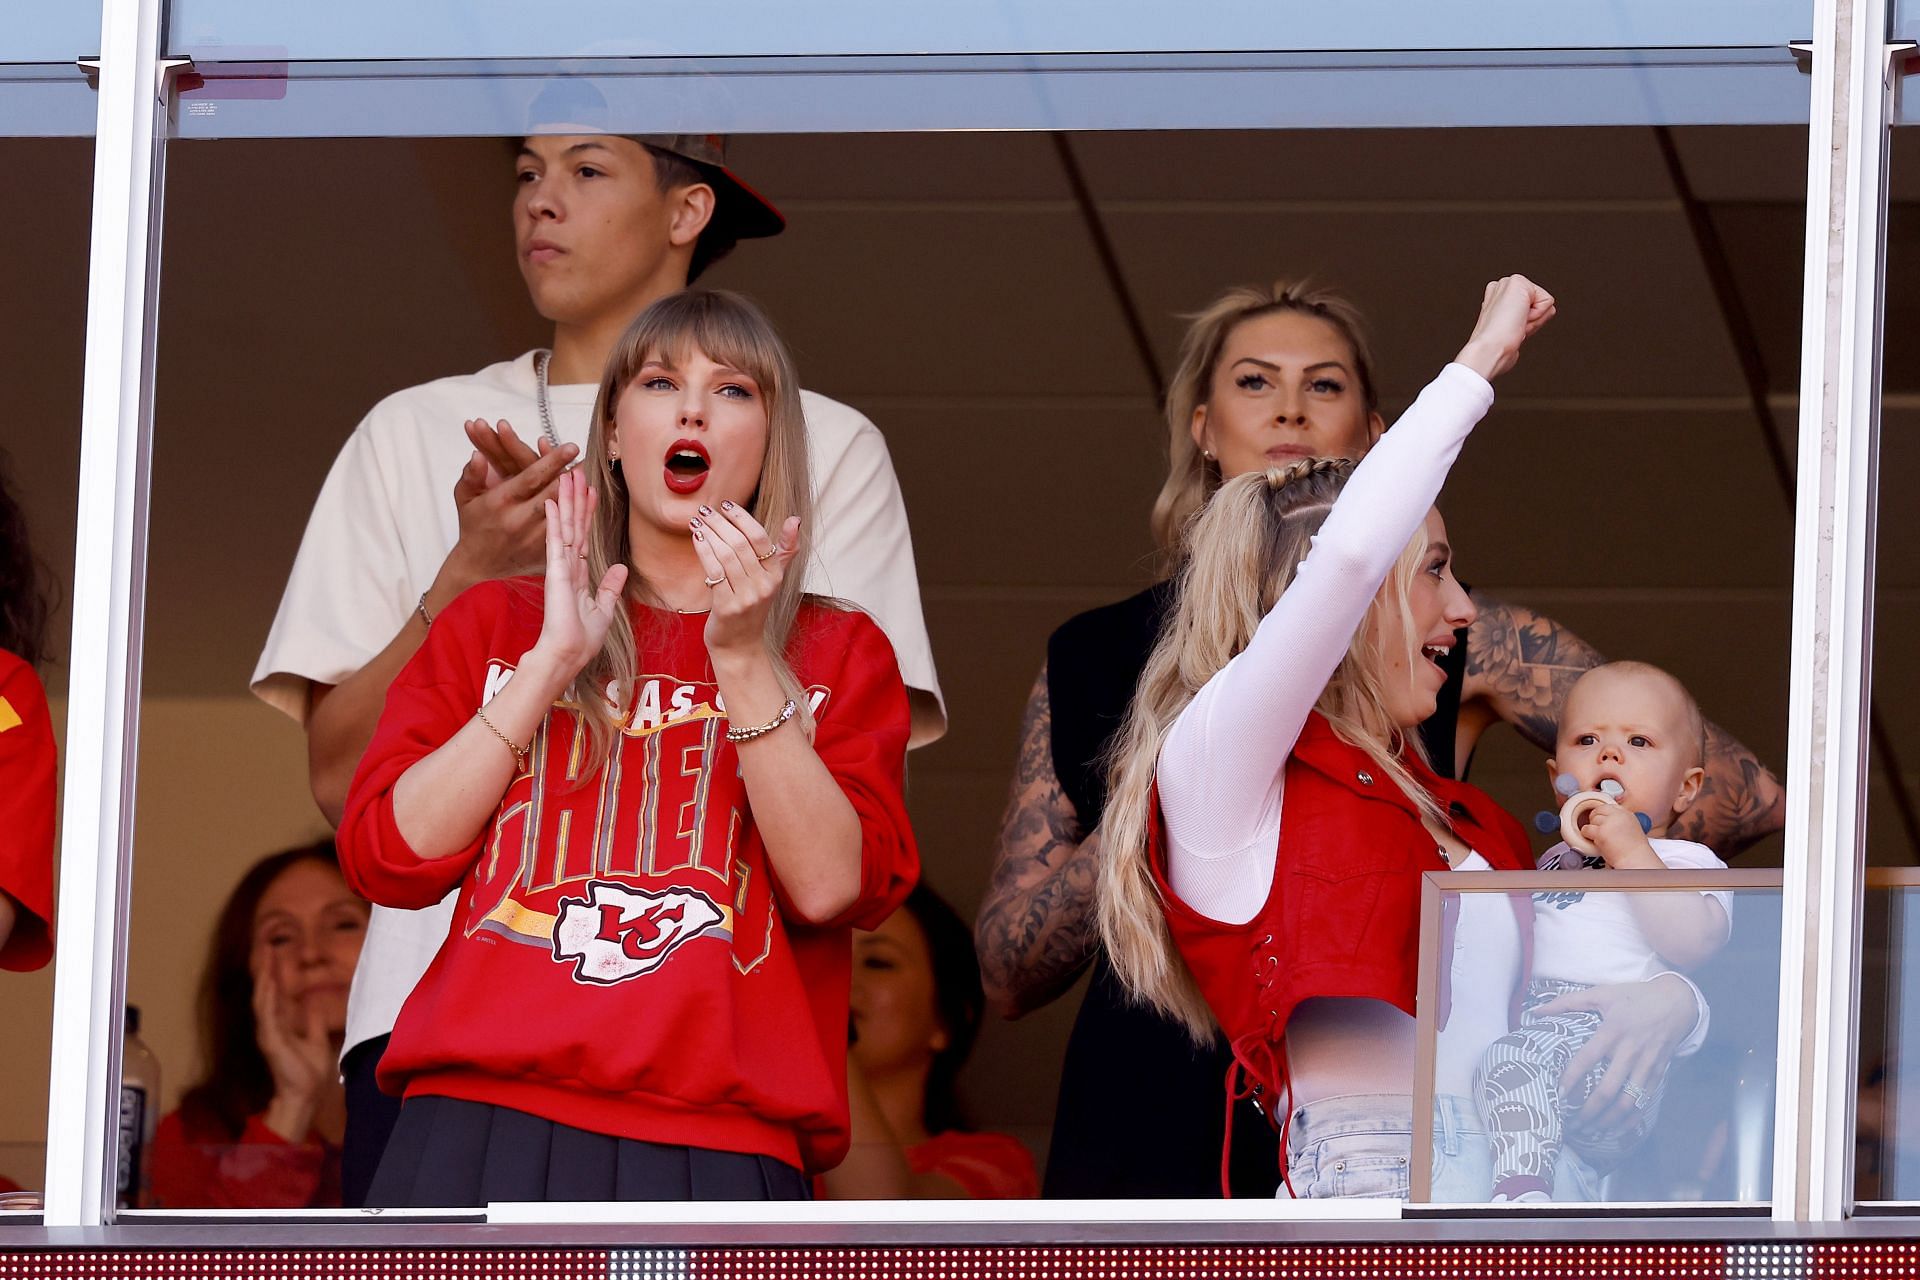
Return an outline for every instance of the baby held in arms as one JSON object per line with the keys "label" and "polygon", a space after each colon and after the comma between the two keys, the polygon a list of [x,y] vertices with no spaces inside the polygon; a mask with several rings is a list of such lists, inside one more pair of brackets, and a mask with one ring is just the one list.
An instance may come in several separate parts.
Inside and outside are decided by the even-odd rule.
{"label": "baby held in arms", "polygon": [[[1726,893],[1534,893],[1534,964],[1518,1029],[1492,1043],[1482,1061],[1476,1093],[1494,1146],[1494,1201],[1551,1200],[1557,1159],[1568,1145],[1599,1172],[1614,1167],[1646,1137],[1657,1114],[1665,1077],[1620,1083],[1633,1109],[1625,1125],[1583,1129],[1577,1115],[1608,1067],[1604,1062],[1564,1091],[1562,1073],[1599,1027],[1599,1014],[1580,1008],[1577,993],[1595,985],[1643,981],[1661,973],[1694,969],[1724,947],[1730,932],[1730,895]],[[1576,799],[1566,835],[1584,850],[1559,843],[1540,857],[1541,869],[1724,869],[1725,864],[1703,844],[1667,838],[1668,828],[1697,798],[1703,775],[1704,723],[1697,705],[1677,679],[1658,668],[1635,662],[1617,662],[1590,670],[1568,695],[1549,772],[1558,796]]]}

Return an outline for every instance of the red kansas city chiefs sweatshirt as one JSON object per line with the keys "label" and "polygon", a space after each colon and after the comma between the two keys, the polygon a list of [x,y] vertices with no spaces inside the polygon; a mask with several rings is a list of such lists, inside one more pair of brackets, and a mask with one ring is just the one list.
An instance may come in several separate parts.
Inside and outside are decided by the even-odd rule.
{"label": "red kansas city chiefs sweatshirt", "polygon": [[394,826],[392,790],[411,764],[443,745],[506,680],[539,634],[543,604],[538,578],[474,587],[438,616],[427,641],[393,684],[374,739],[356,774],[337,841],[348,884],[377,904],[420,909],[461,888],[450,936],[404,1007],[379,1070],[384,1089],[497,1104],[605,1135],[768,1155],[812,1172],[838,1164],[848,1145],[846,1054],[851,927],[875,927],[901,902],[917,876],[918,860],[901,788],[910,712],[902,680],[885,635],[866,616],[807,602],[794,625],[789,656],[816,719],[814,747],[857,811],[863,832],[861,896],[843,918],[814,927],[790,920],[751,811],[702,636],[706,618],[633,607],[640,656],[631,716],[607,767],[588,773],[588,733],[568,705],[555,704],[480,840],[448,859],[420,860]]}

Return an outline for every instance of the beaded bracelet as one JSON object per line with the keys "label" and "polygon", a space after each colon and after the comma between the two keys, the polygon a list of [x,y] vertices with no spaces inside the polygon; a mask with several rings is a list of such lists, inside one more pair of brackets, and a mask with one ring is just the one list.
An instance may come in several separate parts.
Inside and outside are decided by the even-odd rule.
{"label": "beaded bracelet", "polygon": [[774,719],[763,725],[746,728],[728,727],[725,736],[727,741],[734,743],[742,743],[771,733],[792,718],[797,709],[794,700],[788,698]]}
{"label": "beaded bracelet", "polygon": [[426,627],[430,629],[435,617],[426,605],[427,593],[422,592],[417,602],[415,612],[421,619]]}

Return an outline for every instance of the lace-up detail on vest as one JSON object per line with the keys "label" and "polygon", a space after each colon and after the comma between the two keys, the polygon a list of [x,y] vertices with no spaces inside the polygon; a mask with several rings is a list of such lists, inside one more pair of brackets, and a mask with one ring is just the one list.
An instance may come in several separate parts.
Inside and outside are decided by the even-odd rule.
{"label": "lace-up detail on vest", "polygon": [[[1256,1002],[1265,1025],[1239,1036],[1231,1044],[1232,1058],[1226,1075],[1224,1130],[1220,1170],[1222,1197],[1231,1198],[1231,1154],[1235,1104],[1249,1099],[1278,1130],[1282,1181],[1292,1194],[1287,1155],[1287,1134],[1291,1119],[1291,1085],[1283,1037],[1284,1025],[1280,1011],[1280,961],[1273,949],[1274,935],[1268,932],[1252,956]],[[1266,1093],[1265,1081],[1274,1081],[1275,1093],[1269,1097]]]}

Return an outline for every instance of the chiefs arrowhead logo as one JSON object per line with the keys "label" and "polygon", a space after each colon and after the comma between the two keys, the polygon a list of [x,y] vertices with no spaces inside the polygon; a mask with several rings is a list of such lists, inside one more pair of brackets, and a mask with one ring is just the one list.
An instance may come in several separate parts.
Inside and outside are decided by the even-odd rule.
{"label": "chiefs arrowhead logo", "polygon": [[585,983],[609,985],[646,974],[661,966],[675,949],[690,940],[723,924],[726,915],[712,899],[695,889],[673,889],[658,893],[636,890],[616,883],[589,881],[584,898],[561,898],[552,936],[554,960],[574,963],[573,980]]}

